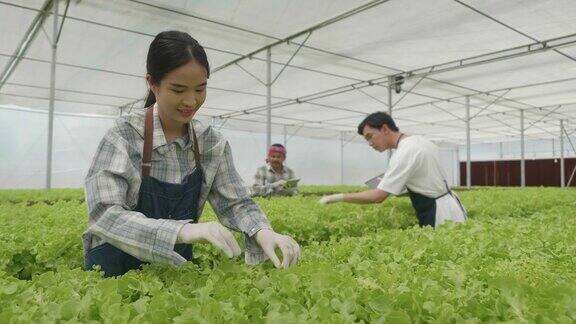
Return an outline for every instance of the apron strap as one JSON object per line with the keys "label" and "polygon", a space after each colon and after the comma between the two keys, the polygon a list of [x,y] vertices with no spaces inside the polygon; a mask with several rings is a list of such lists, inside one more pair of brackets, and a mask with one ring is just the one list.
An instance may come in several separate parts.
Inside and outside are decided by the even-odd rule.
{"label": "apron strap", "polygon": [[444,184],[445,182],[446,192],[439,196],[434,198],[434,199],[438,199],[450,194],[451,196],[451,190],[446,180],[443,180]]}
{"label": "apron strap", "polygon": [[193,151],[196,167],[198,170],[202,170],[202,168],[200,158],[199,147],[197,138],[194,127],[193,128],[192,122],[190,126],[193,136]]}
{"label": "apron strap", "polygon": [[142,178],[146,177],[150,175],[151,165],[152,150],[153,138],[153,133],[154,129],[153,124],[153,105],[146,109],[145,119],[144,136],[144,143],[142,163],[141,174]]}
{"label": "apron strap", "polygon": [[[153,133],[154,131],[153,120],[153,116],[154,104],[146,109],[145,119],[144,136],[144,143],[141,176],[145,177],[150,175],[152,156]],[[193,126],[191,125],[192,132],[193,138],[193,150],[194,158],[196,165],[197,169],[202,170],[198,142],[196,134]]]}

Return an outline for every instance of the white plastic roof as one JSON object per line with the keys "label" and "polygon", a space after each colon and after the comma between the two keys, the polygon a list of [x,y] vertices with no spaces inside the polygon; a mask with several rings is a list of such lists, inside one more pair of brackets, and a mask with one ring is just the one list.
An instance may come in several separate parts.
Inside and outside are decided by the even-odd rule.
{"label": "white plastic roof", "polygon": [[[520,110],[524,110],[527,139],[559,137],[559,119],[566,120],[567,132],[574,133],[576,113],[576,6],[575,0],[384,0],[376,1],[314,0],[259,1],[93,0],[71,0],[58,45],[55,111],[68,113],[118,115],[120,106],[142,108],[142,102],[131,105],[147,93],[144,79],[147,48],[156,33],[170,29],[186,30],[206,48],[213,73],[209,81],[209,94],[198,118],[227,128],[260,132],[266,132],[266,87],[260,82],[266,80],[266,50],[221,69],[217,68],[257,50],[323,23],[320,27],[272,47],[272,79],[289,63],[272,87],[272,132],[319,138],[338,138],[344,132],[351,140],[359,122],[369,113],[387,109],[387,76],[402,74],[407,78],[400,94],[393,93],[393,116],[404,132],[424,134],[437,141],[462,144],[466,140],[465,96],[470,94],[471,142],[494,142],[516,140],[520,137]],[[24,57],[0,91],[0,103],[47,110],[49,97],[52,17],[48,17]],[[41,0],[0,0],[0,74],[45,2]],[[543,41],[550,49],[526,53],[542,45]],[[64,14],[67,1],[60,1],[60,14]],[[347,12],[351,14],[334,21],[328,20]],[[350,12],[364,5],[367,9]]]}

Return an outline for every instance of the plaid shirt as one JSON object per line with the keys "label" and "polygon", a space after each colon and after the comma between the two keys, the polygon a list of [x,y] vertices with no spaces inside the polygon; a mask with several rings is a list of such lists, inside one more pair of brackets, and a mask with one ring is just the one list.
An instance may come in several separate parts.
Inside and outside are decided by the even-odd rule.
{"label": "plaid shirt", "polygon": [[289,168],[283,165],[283,170],[282,174],[278,174],[273,171],[272,167],[267,165],[262,167],[258,168],[252,188],[252,196],[270,196],[274,195],[283,196],[289,196],[296,195],[298,192],[297,187],[286,189],[280,187],[274,188],[271,183],[281,180],[286,180],[295,178],[295,173]]}
{"label": "plaid shirt", "polygon": [[[141,166],[145,110],[141,109],[130,115],[120,117],[112,128],[106,133],[99,146],[85,181],[85,189],[89,218],[88,230],[83,234],[84,254],[90,249],[107,242],[143,261],[180,265],[187,261],[173,250],[179,232],[182,226],[189,221],[148,218],[141,213],[135,211],[141,179]],[[198,215],[201,215],[205,202],[209,201],[221,223],[227,227],[245,234],[246,248],[245,259],[248,264],[255,264],[267,258],[253,236],[258,230],[271,227],[265,215],[252,199],[248,190],[234,167],[230,146],[220,133],[210,127],[206,127],[197,121],[192,121],[197,135],[205,181],[201,189]],[[168,145],[155,106],[154,117],[154,129],[151,176],[163,181],[178,184],[195,169],[191,132]]]}

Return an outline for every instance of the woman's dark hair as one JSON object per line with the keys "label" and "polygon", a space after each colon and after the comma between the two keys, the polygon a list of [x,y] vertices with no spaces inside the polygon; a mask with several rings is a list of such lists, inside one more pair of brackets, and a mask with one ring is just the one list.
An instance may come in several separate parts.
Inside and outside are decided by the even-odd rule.
{"label": "woman's dark hair", "polygon": [[270,145],[272,146],[279,147],[281,148],[285,148],[282,144],[276,143],[274,144]]}
{"label": "woman's dark hair", "polygon": [[373,128],[380,129],[383,125],[387,125],[388,128],[393,131],[399,131],[399,130],[391,116],[384,112],[376,112],[369,115],[359,124],[358,129],[358,134],[363,136],[363,131],[365,126],[369,126]]}
{"label": "woman's dark hair", "polygon": [[[151,43],[148,51],[146,69],[153,83],[159,84],[166,74],[175,69],[188,63],[189,61],[194,60],[205,68],[207,72],[207,78],[210,74],[210,68],[204,48],[193,38],[189,34],[179,31],[167,31],[157,34]],[[148,107],[156,102],[155,95],[150,89],[144,107]]]}

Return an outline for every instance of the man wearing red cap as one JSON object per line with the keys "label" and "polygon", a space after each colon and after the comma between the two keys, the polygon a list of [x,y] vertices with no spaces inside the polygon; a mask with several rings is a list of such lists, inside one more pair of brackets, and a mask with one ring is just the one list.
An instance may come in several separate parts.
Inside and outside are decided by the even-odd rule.
{"label": "man wearing red cap", "polygon": [[252,187],[253,196],[290,196],[298,194],[297,185],[289,186],[287,180],[291,180],[295,178],[294,172],[289,168],[283,164],[286,158],[286,150],[284,146],[280,144],[272,144],[268,150],[267,159],[266,158],[267,165],[259,167],[255,176],[255,181]]}

